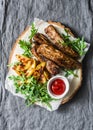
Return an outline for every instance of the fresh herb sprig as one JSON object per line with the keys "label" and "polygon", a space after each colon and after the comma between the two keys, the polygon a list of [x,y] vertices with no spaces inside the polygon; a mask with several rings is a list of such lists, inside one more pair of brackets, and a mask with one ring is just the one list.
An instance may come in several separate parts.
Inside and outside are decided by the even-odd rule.
{"label": "fresh herb sprig", "polygon": [[71,75],[76,76],[74,77],[78,77],[78,75],[73,71],[75,70],[66,70],[65,68],[64,72],[65,70],[65,76],[67,77]]}
{"label": "fresh herb sprig", "polygon": [[37,32],[38,31],[35,27],[34,23],[32,23],[31,28],[31,33],[29,37],[30,40],[32,40],[32,39]]}
{"label": "fresh herb sprig", "polygon": [[84,41],[84,38],[81,39],[79,38],[77,39],[72,42],[71,41],[71,46],[75,51],[79,53],[80,56],[83,56],[86,52],[85,51],[86,45]]}
{"label": "fresh herb sprig", "polygon": [[64,40],[63,45],[67,45],[71,47],[72,47],[72,49],[76,51],[80,56],[83,56],[86,52],[85,51],[86,45],[84,41],[84,38],[80,39],[80,38],[75,39],[77,40],[70,40],[70,37],[67,30],[65,30],[66,34],[62,34],[63,40]]}
{"label": "fresh herb sprig", "polygon": [[31,49],[32,47],[31,43],[23,40],[20,40],[19,43],[20,46],[24,51],[23,55],[28,57],[32,57]]}
{"label": "fresh herb sprig", "polygon": [[36,102],[41,102],[48,105],[48,107],[52,109],[50,104],[49,102],[53,100],[55,100],[49,96],[47,92],[47,86],[46,88],[47,84],[46,83],[42,84],[37,82],[37,81],[33,76],[27,77],[23,76],[25,75],[19,76],[15,76],[13,75],[8,78],[11,80],[13,80],[15,88],[16,88],[16,92],[18,93],[19,92],[23,94],[24,96],[25,94],[26,100],[27,105],[30,105],[35,103]]}
{"label": "fresh herb sprig", "polygon": [[24,50],[24,51],[23,55],[29,57],[29,58],[33,56],[32,55],[31,50],[32,46],[31,42],[33,37],[37,32],[37,28],[36,30],[34,23],[32,23],[31,28],[31,33],[29,37],[29,41],[21,40],[19,42],[20,47]]}

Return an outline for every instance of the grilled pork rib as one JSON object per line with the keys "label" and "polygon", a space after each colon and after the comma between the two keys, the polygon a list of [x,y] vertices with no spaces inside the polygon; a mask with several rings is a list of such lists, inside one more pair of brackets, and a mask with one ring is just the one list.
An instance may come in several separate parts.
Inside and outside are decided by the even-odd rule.
{"label": "grilled pork rib", "polygon": [[44,35],[41,33],[36,33],[33,38],[34,41],[39,44],[52,44],[48,38]]}
{"label": "grilled pork rib", "polygon": [[54,27],[53,25],[49,25],[46,29],[45,27],[45,32],[51,40],[54,45],[60,50],[66,54],[74,58],[79,58],[79,54],[76,52],[70,47],[66,45],[63,45],[62,42],[64,42],[62,37],[61,36]]}
{"label": "grilled pork rib", "polygon": [[46,68],[50,74],[54,75],[59,73],[59,69],[60,69],[58,65],[56,65],[53,61],[49,60],[42,55],[39,55],[37,52],[38,45],[35,45],[31,50],[32,54],[41,62],[45,61],[46,63]]}
{"label": "grilled pork rib", "polygon": [[51,46],[44,44],[43,44],[39,46],[37,50],[37,53],[42,55],[46,57],[46,58],[51,60],[57,64],[58,65],[65,68],[70,69],[77,69],[81,67],[81,64],[77,61],[76,61],[72,58],[68,56],[60,51],[56,49]]}

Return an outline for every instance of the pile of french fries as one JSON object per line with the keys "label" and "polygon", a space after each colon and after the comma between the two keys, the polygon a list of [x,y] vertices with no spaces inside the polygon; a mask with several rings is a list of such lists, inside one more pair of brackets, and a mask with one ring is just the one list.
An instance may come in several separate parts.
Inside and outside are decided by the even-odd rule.
{"label": "pile of french fries", "polygon": [[22,75],[23,73],[26,77],[33,76],[39,81],[39,82],[44,83],[49,79],[49,74],[45,69],[46,63],[45,62],[37,63],[37,61],[35,59],[26,57],[27,56],[19,55],[17,53],[16,57],[20,64],[15,65],[11,68],[14,70],[15,70],[15,71],[18,75]]}

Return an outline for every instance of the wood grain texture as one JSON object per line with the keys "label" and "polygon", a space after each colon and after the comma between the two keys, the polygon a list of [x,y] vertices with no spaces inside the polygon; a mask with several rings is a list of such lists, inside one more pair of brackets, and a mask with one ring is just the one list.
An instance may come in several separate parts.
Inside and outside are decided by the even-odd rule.
{"label": "wood grain texture", "polygon": [[[0,121],[0,130],[92,130],[93,128],[93,1],[91,0],[55,0],[20,0],[0,0],[0,51],[2,55],[0,55],[1,70],[0,77],[1,78],[0,85]],[[4,85],[5,78],[8,70],[7,67],[8,58],[10,53],[10,51],[14,42],[19,35],[25,28],[28,24],[29,26],[35,17],[37,17],[45,20],[49,20],[50,19],[54,21],[59,21],[71,28],[76,35],[81,37],[84,36],[86,41],[91,43],[91,45],[89,50],[83,61],[83,82],[81,87],[79,91],[73,99],[68,103],[64,105],[60,106],[60,107],[57,111],[51,112],[51,113],[44,109],[37,106],[33,106],[29,107],[25,106],[24,100],[20,98],[16,97],[15,97],[9,92],[5,90]]]}

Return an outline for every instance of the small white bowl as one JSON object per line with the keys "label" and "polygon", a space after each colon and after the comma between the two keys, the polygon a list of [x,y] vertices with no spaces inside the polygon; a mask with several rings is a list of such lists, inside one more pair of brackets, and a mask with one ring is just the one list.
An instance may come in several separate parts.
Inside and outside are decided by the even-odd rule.
{"label": "small white bowl", "polygon": [[[57,76],[52,76],[54,77],[50,78],[47,84],[47,90],[49,95],[53,98],[58,99],[62,98],[68,93],[69,89],[69,82],[67,78],[63,76],[59,75],[55,75]],[[50,88],[53,81],[57,79],[60,79],[64,81],[66,88],[64,92],[60,95],[55,95],[51,90],[51,88]]]}

